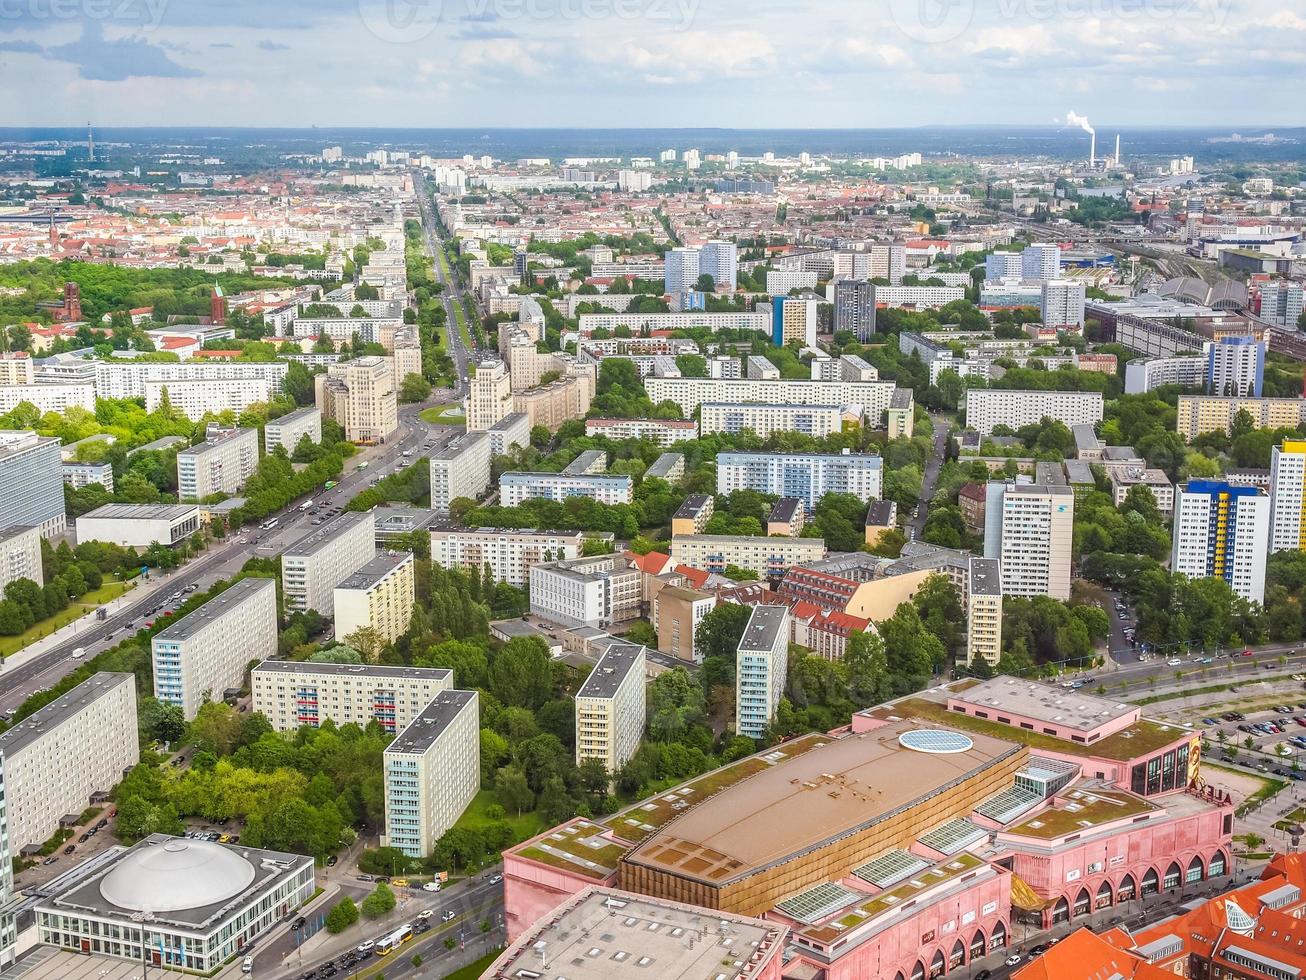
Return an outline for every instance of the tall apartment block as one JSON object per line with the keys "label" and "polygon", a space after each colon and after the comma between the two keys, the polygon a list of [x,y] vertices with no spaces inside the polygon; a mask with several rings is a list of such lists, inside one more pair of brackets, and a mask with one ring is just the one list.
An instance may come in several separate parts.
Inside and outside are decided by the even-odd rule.
{"label": "tall apartment block", "polygon": [[431,529],[431,562],[445,568],[455,568],[479,574],[488,566],[495,581],[521,587],[528,583],[530,570],[536,564],[580,558],[586,536],[580,531],[469,529],[442,526]]}
{"label": "tall apartment block", "polygon": [[329,365],[325,374],[318,375],[315,380],[315,401],[324,418],[329,418],[341,425],[348,441],[360,444],[384,443],[397,430],[397,385],[390,357],[364,356],[345,362]]}
{"label": "tall apartment block", "polygon": [[429,857],[439,839],[453,826],[474,798],[480,786],[479,719],[478,693],[471,691],[449,690],[437,694],[383,752],[386,830],[382,845],[394,847],[411,857]]}
{"label": "tall apartment block", "polygon": [[431,456],[429,463],[430,473],[431,508],[439,513],[447,514],[452,501],[459,498],[479,499],[489,487],[491,474],[492,448],[490,435],[484,431],[470,431],[451,442]]}
{"label": "tall apartment block", "polygon": [[39,585],[44,584],[40,544],[41,536],[37,528],[30,526],[19,526],[0,529],[0,591],[11,582],[21,578],[31,580]]}
{"label": "tall apartment block", "polygon": [[870,282],[851,279],[840,279],[834,283],[833,312],[833,324],[835,332],[845,331],[852,332],[861,342],[869,341],[876,331],[875,285]]}
{"label": "tall apartment block", "polygon": [[1000,562],[996,559],[971,557],[969,563],[967,603],[967,635],[966,662],[968,666],[981,659],[991,667],[998,663],[1002,654],[1002,582]]}
{"label": "tall apartment block", "polygon": [[312,609],[327,617],[334,617],[334,591],[336,586],[372,559],[375,555],[374,519],[371,514],[346,512],[306,535],[287,549],[281,558],[283,595],[287,613]]}
{"label": "tall apartment block", "polygon": [[243,687],[246,666],[252,661],[262,661],[276,654],[277,648],[276,582],[272,579],[246,577],[153,637],[152,646],[155,697],[160,700],[180,707],[186,720],[192,720],[205,700],[221,701],[226,689]]}
{"label": "tall apartment block", "polygon": [[701,663],[704,658],[702,649],[696,643],[697,628],[716,605],[715,595],[679,586],[665,586],[653,598],[653,620],[658,633],[658,651],[689,663]]}
{"label": "tall apartment block", "polygon": [[634,755],[640,744],[645,724],[645,648],[636,644],[613,643],[601,656],[575,696],[575,716],[576,761],[578,766],[590,759],[600,760],[609,774],[615,773]]}
{"label": "tall apartment block", "polygon": [[389,643],[394,643],[408,630],[415,602],[415,559],[411,551],[381,553],[335,587],[334,598],[336,636],[343,638],[362,628],[374,628]]}
{"label": "tall apartment block", "polygon": [[1083,283],[1075,280],[1053,279],[1042,283],[1040,302],[1041,319],[1044,325],[1061,330],[1074,331],[1081,330],[1085,323],[1085,307],[1086,289]]}
{"label": "tall apartment block", "polygon": [[256,469],[259,461],[258,431],[252,428],[239,428],[220,432],[204,442],[178,452],[176,459],[179,499],[198,501],[216,494],[236,494]]}
{"label": "tall apartment block", "polygon": [[1075,494],[1070,487],[994,481],[987,484],[985,519],[985,557],[1000,561],[1002,594],[1026,597],[1045,595],[1064,601],[1070,599],[1072,537]]}
{"label": "tall apartment block", "polygon": [[1301,283],[1283,279],[1277,279],[1261,284],[1259,289],[1261,318],[1277,326],[1295,330],[1303,311],[1306,298],[1306,287]]}
{"label": "tall apartment block", "polygon": [[30,845],[41,845],[57,830],[62,816],[82,813],[96,791],[109,791],[121,781],[125,771],[140,761],[135,680],[133,674],[100,672],[0,734],[0,752],[4,769],[4,804],[8,820],[9,844],[14,857]]}
{"label": "tall apartment block", "polygon": [[1263,390],[1264,367],[1267,343],[1245,336],[1221,338],[1218,342],[1204,344],[1207,361],[1207,392],[1214,395],[1232,397],[1261,397]]}
{"label": "tall apartment block", "polygon": [[878,455],[747,452],[721,452],[717,458],[717,494],[726,494],[742,489],[749,489],[776,496],[802,499],[810,514],[823,496],[829,493],[851,494],[864,502],[880,498],[882,489],[882,459]]}
{"label": "tall apartment block", "polygon": [[37,527],[42,537],[51,537],[62,533],[67,529],[63,487],[60,439],[52,437],[41,437],[32,432],[0,429],[0,527],[24,525]]}
{"label": "tall apartment block", "polygon": [[288,455],[293,455],[295,448],[306,435],[313,444],[320,444],[322,440],[322,413],[317,407],[306,407],[268,421],[264,428],[264,453],[269,454],[279,447],[285,450]]}
{"label": "tall apartment block", "polygon": [[483,361],[477,365],[469,381],[469,391],[466,401],[466,423],[468,432],[486,431],[514,412],[514,403],[510,375],[503,361],[495,359]]}
{"label": "tall apartment block", "polygon": [[0,756],[0,972],[5,970],[16,960],[17,930],[16,911],[11,904],[13,897],[13,865],[8,824],[3,756]]}
{"label": "tall apartment block", "polygon": [[404,729],[436,695],[453,687],[453,671],[445,669],[372,665],[336,664],[267,660],[251,671],[252,710],[265,716],[277,731],[294,731],[303,726],[318,727],[327,720],[336,725],[353,724],[364,726],[375,719],[389,734]]}
{"label": "tall apartment block", "polygon": [[1225,580],[1236,594],[1251,602],[1264,603],[1267,545],[1270,529],[1270,498],[1262,488],[1202,480],[1190,482],[1176,489],[1171,571],[1193,578],[1213,577]]}
{"label": "tall apartment block", "polygon": [[1059,279],[1061,272],[1062,252],[1058,244],[1051,243],[1035,243],[1026,247],[1022,253],[1021,278],[1031,281],[1045,281]]}
{"label": "tall apartment block", "polygon": [[1306,551],[1306,440],[1284,440],[1281,445],[1272,449],[1270,487],[1271,505],[1269,551],[1300,550]]}
{"label": "tall apartment block", "polygon": [[1104,418],[1104,402],[1101,392],[1000,390],[996,389],[971,389],[966,396],[966,426],[982,434],[990,434],[997,425],[1004,425],[1014,430],[1026,425],[1039,423],[1045,417],[1061,422],[1069,427],[1080,424],[1095,424]]}
{"label": "tall apartment block", "polygon": [[736,733],[750,738],[763,738],[783,695],[787,675],[787,657],[790,634],[788,606],[758,605],[753,607],[737,649],[736,700],[737,709]]}
{"label": "tall apartment block", "polygon": [[818,301],[814,298],[802,297],[775,296],[772,300],[772,342],[778,346],[785,346],[791,343],[796,343],[804,347],[815,347],[818,325]]}

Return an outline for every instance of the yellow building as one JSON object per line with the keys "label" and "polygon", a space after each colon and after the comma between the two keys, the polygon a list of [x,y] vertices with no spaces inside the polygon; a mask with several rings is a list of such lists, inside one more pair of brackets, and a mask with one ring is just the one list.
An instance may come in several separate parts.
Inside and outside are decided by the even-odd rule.
{"label": "yellow building", "polygon": [[1245,411],[1250,415],[1255,428],[1301,428],[1306,420],[1306,400],[1299,398],[1266,398],[1226,396],[1182,396],[1178,398],[1177,430],[1188,442],[1208,432],[1229,433],[1239,412]]}
{"label": "yellow building", "polygon": [[388,644],[396,641],[408,630],[415,601],[414,555],[408,552],[391,552],[379,555],[339,584],[334,591],[336,635],[343,640],[360,628],[375,628]]}

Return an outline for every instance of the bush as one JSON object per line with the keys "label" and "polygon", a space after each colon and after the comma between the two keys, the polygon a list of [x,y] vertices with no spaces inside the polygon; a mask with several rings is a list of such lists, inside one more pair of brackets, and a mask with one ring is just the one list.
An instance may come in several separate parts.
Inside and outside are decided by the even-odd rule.
{"label": "bush", "polygon": [[378,882],[375,888],[364,900],[361,907],[362,914],[370,919],[377,919],[387,914],[395,908],[396,900],[393,891],[384,882]]}
{"label": "bush", "polygon": [[352,898],[346,897],[331,908],[325,919],[325,928],[332,934],[339,934],[359,920],[359,910]]}

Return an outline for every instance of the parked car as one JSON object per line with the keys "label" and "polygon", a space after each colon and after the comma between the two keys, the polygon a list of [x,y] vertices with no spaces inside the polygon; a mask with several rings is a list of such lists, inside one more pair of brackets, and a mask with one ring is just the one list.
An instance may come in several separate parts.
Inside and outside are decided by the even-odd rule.
{"label": "parked car", "polygon": [[76,844],[70,844],[62,850],[65,855],[69,855],[75,852],[76,848]]}
{"label": "parked car", "polygon": [[439,892],[441,887],[440,882],[436,881],[425,882],[421,887],[423,891],[432,892],[432,893]]}

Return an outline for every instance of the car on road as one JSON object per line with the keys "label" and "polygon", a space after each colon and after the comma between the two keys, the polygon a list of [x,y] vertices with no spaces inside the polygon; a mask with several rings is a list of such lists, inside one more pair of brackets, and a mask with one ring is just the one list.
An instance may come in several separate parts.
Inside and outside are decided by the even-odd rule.
{"label": "car on road", "polygon": [[252,972],[254,961],[252,955],[246,955],[243,959],[241,969],[242,973],[248,974]]}
{"label": "car on road", "polygon": [[304,928],[306,924],[306,917],[300,916],[294,921],[290,927],[292,931],[298,931]]}
{"label": "car on road", "polygon": [[334,854],[329,856],[326,863],[328,867],[334,867],[338,862],[338,857]]}
{"label": "car on road", "polygon": [[48,866],[53,864],[57,862],[58,856],[52,855],[44,860],[42,863],[43,866]]}
{"label": "car on road", "polygon": [[75,852],[76,848],[76,844],[70,844],[62,850],[65,855],[69,855]]}
{"label": "car on road", "polygon": [[392,885],[397,888],[408,888],[410,883],[408,879],[403,877],[396,877],[391,882]]}
{"label": "car on road", "polygon": [[496,873],[490,877],[489,882],[492,884],[497,884],[502,882],[503,878],[502,874]]}
{"label": "car on road", "polygon": [[434,911],[429,909],[419,912],[417,918],[420,920],[428,920],[434,916]]}
{"label": "car on road", "polygon": [[1009,967],[1017,966],[1022,962],[1022,958],[1018,954],[1014,954],[1007,957],[1004,964]]}
{"label": "car on road", "polygon": [[439,892],[441,886],[439,881],[431,881],[425,883],[421,886],[423,891],[432,892],[432,893]]}
{"label": "car on road", "polygon": [[1167,661],[1167,665],[1173,667],[1179,666],[1182,664],[1182,660],[1179,658],[1172,658]]}
{"label": "car on road", "polygon": [[375,946],[375,942],[372,940],[367,940],[356,947],[357,951],[365,956],[370,956]]}
{"label": "car on road", "polygon": [[1243,657],[1251,657],[1253,654],[1250,648],[1245,648],[1241,655]]}
{"label": "car on road", "polygon": [[365,882],[372,882],[376,880],[374,876],[370,874],[360,874],[356,876],[357,880]]}
{"label": "car on road", "polygon": [[441,922],[444,923],[451,921],[456,917],[456,913],[452,910],[446,910],[441,916]]}

